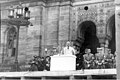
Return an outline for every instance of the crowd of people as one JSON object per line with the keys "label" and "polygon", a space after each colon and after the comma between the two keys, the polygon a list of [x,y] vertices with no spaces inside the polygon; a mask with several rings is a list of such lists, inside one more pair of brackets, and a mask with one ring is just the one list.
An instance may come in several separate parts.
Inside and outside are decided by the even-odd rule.
{"label": "crowd of people", "polygon": [[115,59],[115,55],[111,53],[111,49],[108,49],[108,53],[106,54],[102,53],[102,48],[97,48],[97,53],[96,54],[92,54],[90,49],[85,49],[85,55],[84,53],[83,58],[84,62],[83,60],[84,68],[87,69],[98,69],[111,68],[115,68],[116,64],[115,66],[116,60]]}
{"label": "crowd of people", "polygon": [[[91,53],[91,49],[87,48],[85,49],[84,54],[82,54],[78,51],[76,50],[75,46],[71,46],[71,44],[69,41],[65,44],[67,45],[57,54],[64,55],[75,55],[77,57],[76,60],[76,70],[83,69],[98,69],[111,68],[115,68],[116,66],[116,59],[115,61],[116,57],[114,53],[113,55],[111,52],[111,49],[108,49],[106,54],[103,53],[102,48],[97,48],[97,53],[93,54]],[[41,71],[45,70],[49,71],[50,69],[50,56],[44,57],[34,56],[34,59],[30,61],[31,69],[29,70],[34,71]]]}
{"label": "crowd of people", "polygon": [[50,69],[50,56],[42,57],[38,56],[34,56],[32,60],[30,60],[29,65],[31,65],[29,70],[32,71],[46,71],[44,70],[49,71]]}

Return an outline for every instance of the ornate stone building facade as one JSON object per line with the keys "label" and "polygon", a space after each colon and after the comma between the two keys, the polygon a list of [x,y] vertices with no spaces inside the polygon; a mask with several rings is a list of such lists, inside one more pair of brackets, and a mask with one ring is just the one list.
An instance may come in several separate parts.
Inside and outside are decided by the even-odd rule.
{"label": "ornate stone building facade", "polygon": [[[82,53],[86,47],[91,48],[93,53],[95,53],[97,47],[101,47],[103,48],[105,53],[107,48],[111,48],[113,53],[115,52],[115,5],[114,0],[47,0],[49,1],[43,0],[14,0],[10,2],[5,2],[1,3],[1,24],[0,31],[1,29],[0,42],[0,61],[9,65],[14,63],[14,58],[15,54],[14,50],[16,49],[15,43],[16,45],[16,40],[15,36],[16,32],[16,27],[7,23],[5,20],[8,19],[8,9],[11,5],[16,6],[21,2],[24,7],[29,7],[31,14],[30,22],[34,25],[32,26],[22,26],[20,27],[19,46],[18,60],[20,64],[27,64],[27,62],[33,57],[31,56],[38,55],[43,56],[52,55],[53,48],[57,47],[62,48],[68,40],[72,41],[80,50]],[[46,54],[45,51],[46,47],[48,51]]]}

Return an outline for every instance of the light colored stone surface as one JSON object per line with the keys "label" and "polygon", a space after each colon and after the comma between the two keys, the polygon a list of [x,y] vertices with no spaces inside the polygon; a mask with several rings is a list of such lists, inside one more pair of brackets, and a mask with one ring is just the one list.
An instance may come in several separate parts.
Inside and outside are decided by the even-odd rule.
{"label": "light colored stone surface", "polygon": [[115,2],[115,4],[120,4],[120,1],[118,0],[114,0]]}
{"label": "light colored stone surface", "polygon": [[61,7],[60,8],[60,17],[59,30],[59,40],[68,40],[69,29],[70,25],[69,21],[69,17],[70,13],[69,15],[70,6],[63,6]]}
{"label": "light colored stone surface", "polygon": [[54,77],[58,76],[56,77],[65,76],[69,76],[73,75],[80,76],[95,75],[115,75],[116,73],[116,69],[93,69],[89,70],[91,69],[87,69],[83,71],[81,70],[73,71],[75,70],[71,71],[41,71],[27,72],[1,72],[0,75],[1,73],[0,77],[4,76],[7,77],[25,77],[23,76],[28,77],[40,77],[44,76],[47,77],[45,76]]}
{"label": "light colored stone surface", "polygon": [[59,26],[58,23],[58,13],[59,15],[58,11],[58,7],[51,7],[49,8],[48,9],[48,16],[47,29],[47,45],[57,45],[57,27]]}

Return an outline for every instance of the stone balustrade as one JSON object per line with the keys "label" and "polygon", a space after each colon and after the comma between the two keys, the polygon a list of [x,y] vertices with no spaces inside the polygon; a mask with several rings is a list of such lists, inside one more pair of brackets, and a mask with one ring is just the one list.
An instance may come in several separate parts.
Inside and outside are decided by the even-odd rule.
{"label": "stone balustrade", "polygon": [[84,70],[70,71],[43,71],[29,72],[0,72],[0,79],[3,80],[37,80],[42,79],[40,80],[54,79],[61,78],[59,79],[63,78],[61,79],[67,79],[74,80],[77,76],[80,77],[86,77],[86,79],[87,79],[91,78],[89,77],[94,75],[98,76],[96,75],[103,76],[103,75],[108,76],[106,75],[110,76],[113,75],[111,76],[116,76],[116,69],[92,69],[90,70],[86,69]]}

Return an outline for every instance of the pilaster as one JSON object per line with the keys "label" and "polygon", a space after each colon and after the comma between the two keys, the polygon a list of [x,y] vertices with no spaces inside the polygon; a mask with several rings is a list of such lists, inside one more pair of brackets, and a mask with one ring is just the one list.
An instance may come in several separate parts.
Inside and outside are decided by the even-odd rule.
{"label": "pilaster", "polygon": [[115,0],[115,19],[116,23],[115,21],[116,29],[116,56],[117,58],[116,63],[117,71],[116,69],[117,73],[117,80],[119,80],[120,78],[120,68],[119,70],[120,66],[120,0]]}

